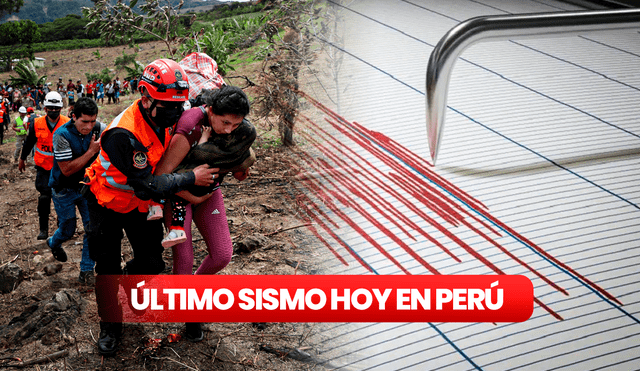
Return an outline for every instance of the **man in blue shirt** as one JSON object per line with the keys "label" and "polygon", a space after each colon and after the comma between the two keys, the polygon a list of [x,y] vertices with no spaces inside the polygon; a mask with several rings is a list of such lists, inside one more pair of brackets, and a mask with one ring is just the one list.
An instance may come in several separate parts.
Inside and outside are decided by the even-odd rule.
{"label": "man in blue shirt", "polygon": [[100,99],[102,105],[103,103],[104,105],[104,85],[101,79],[98,79],[98,81],[96,87],[96,104]]}
{"label": "man in blue shirt", "polygon": [[[99,134],[106,128],[104,124],[96,123],[98,107],[94,100],[84,96],[76,101],[73,112],[72,120],[62,126],[54,133],[53,140],[54,163],[49,180],[49,185],[52,189],[54,206],[59,219],[59,225],[53,236],[46,241],[56,259],[63,262],[67,261],[67,255],[62,247],[62,243],[72,238],[76,228],[76,206],[80,212],[83,224],[86,230],[89,222],[89,212],[86,199],[82,195],[80,191],[86,167],[94,161],[98,154],[100,147]],[[85,232],[81,259],[79,281],[88,284],[93,284],[94,280],[93,270],[95,264],[89,255],[88,236]]]}

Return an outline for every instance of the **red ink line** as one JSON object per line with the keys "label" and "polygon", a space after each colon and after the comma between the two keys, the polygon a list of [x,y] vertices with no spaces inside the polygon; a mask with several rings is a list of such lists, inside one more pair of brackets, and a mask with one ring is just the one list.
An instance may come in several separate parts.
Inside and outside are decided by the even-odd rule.
{"label": "red ink line", "polygon": [[[372,145],[359,137],[360,135],[356,136],[344,131],[339,125],[329,120],[325,120],[328,122],[335,128],[348,137],[356,142],[361,146],[374,155],[384,163],[405,176],[410,177],[412,182],[420,185],[427,190],[437,196],[434,201],[441,206],[447,204],[471,217],[486,228],[495,234],[501,236],[498,232],[488,224],[480,220],[475,216],[464,210],[461,206],[432,186],[423,179],[418,177],[406,167],[402,166],[394,160]],[[442,212],[438,212],[439,208],[436,208],[432,210],[436,212],[442,217],[456,227],[458,222],[452,222],[450,217]]]}
{"label": "red ink line", "polygon": [[[300,203],[299,204],[308,215],[319,225],[337,242],[344,248],[346,249],[349,254],[365,268],[372,273],[375,273],[371,266],[367,263],[348,245],[340,238],[336,235],[334,231],[327,225],[316,215],[312,211],[306,204]],[[305,195],[306,198],[313,208],[318,211],[321,211],[317,204],[316,204]],[[342,259],[341,260],[346,266],[348,263]],[[327,245],[328,248],[333,251],[331,247]]]}
{"label": "red ink line", "polygon": [[[417,231],[430,241],[436,245],[458,262],[462,261],[447,248],[421,228],[402,213],[400,213],[397,209],[402,221],[412,228]],[[372,176],[367,178],[381,188],[382,188],[397,199],[404,205],[411,209],[414,208],[411,202],[385,183],[379,180],[374,176]],[[349,158],[361,168],[369,175],[373,175],[367,168],[358,162],[355,161],[338,147],[330,141],[329,142],[333,147],[344,155]],[[346,164],[344,161],[339,159],[329,151],[323,152],[323,153],[335,161],[340,161]],[[370,168],[374,168],[369,162],[364,159],[361,160],[370,166]],[[381,175],[385,176],[379,169],[375,168]],[[309,140],[314,140],[310,137],[309,135]],[[356,170],[357,174],[361,171]]]}
{"label": "red ink line", "polygon": [[577,277],[602,294],[619,305],[624,305],[619,300],[595,283],[585,277],[564,263],[563,263],[517,232],[488,213],[482,212],[485,216],[504,229],[509,233],[541,254],[554,263],[558,265]]}
{"label": "red ink line", "polygon": [[[331,218],[305,194],[301,192],[300,191],[299,197],[302,197],[310,203],[311,203],[314,208],[318,214],[319,214],[326,220],[332,224],[336,229],[340,228],[338,224]],[[333,201],[329,200],[332,205],[333,205]]]}
{"label": "red ink line", "polygon": [[[358,178],[349,178],[343,175],[339,171],[335,173],[336,179],[353,193],[367,202],[388,220],[394,224],[410,238],[415,240],[415,237],[410,234],[402,225],[388,215],[378,207],[377,202],[383,205],[397,218],[401,220],[409,220],[406,216],[401,213],[391,204]],[[350,169],[350,166],[345,162],[339,159],[309,135],[303,134],[310,142],[324,154],[329,157],[340,166]],[[323,169],[329,172],[333,168],[325,161],[320,159],[315,162],[321,163]],[[364,194],[357,189],[364,189]]]}
{"label": "red ink line", "polygon": [[[342,191],[330,191],[336,198],[344,204],[351,207],[362,215],[366,219],[391,239],[406,252],[431,272],[434,274],[440,274],[437,270],[428,263],[404,242],[400,239],[392,232],[377,220],[369,213]],[[354,194],[366,201],[363,194],[352,187],[349,187]],[[367,202],[380,213],[384,213],[372,202]],[[332,185],[334,189],[339,189],[331,180],[326,177],[324,178]],[[309,165],[316,167],[311,161]],[[342,184],[346,186],[343,182]]]}
{"label": "red ink line", "polygon": [[[337,208],[334,212],[344,221],[380,252],[388,259],[405,273],[405,274],[410,275],[411,273],[405,268],[392,256],[368,234],[350,218],[348,216],[338,209]],[[323,189],[324,187],[321,183],[317,183],[310,179],[306,179],[304,182],[315,192],[325,193]]]}
{"label": "red ink line", "polygon": [[557,319],[559,320],[563,320],[563,317],[562,317],[557,313],[550,308],[545,304],[543,303],[538,299],[534,297],[534,302],[537,304],[553,316]]}
{"label": "red ink line", "polygon": [[[455,219],[459,220],[468,227],[498,248],[519,264],[539,277],[556,289],[566,295],[569,294],[563,288],[553,282],[536,270],[518,258],[496,242],[474,227],[463,218],[459,217]],[[427,198],[423,197],[423,194],[417,193],[415,189],[409,190],[405,184],[412,184],[412,182],[405,182],[405,180],[393,174],[389,174],[395,179],[397,184],[402,187],[423,203],[433,209],[433,203],[428,200],[431,199],[438,204],[438,198],[433,199],[433,194],[426,192]],[[420,180],[413,174],[407,173],[416,183]],[[427,188],[432,191],[435,191],[431,186],[427,185]],[[450,209],[446,205],[440,204],[445,208]],[[448,210],[449,214],[453,212],[452,210]],[[468,250],[464,245],[460,246]],[[444,215],[441,212],[440,215]]]}
{"label": "red ink line", "polygon": [[[426,174],[427,173],[434,177],[438,178],[438,183],[440,184],[451,193],[466,201],[469,205],[474,205],[474,209],[480,207],[487,209],[482,203],[472,198],[465,192],[459,189],[434,172],[403,156],[403,160],[407,163],[411,163],[424,170]],[[340,122],[346,127],[355,131],[354,126],[358,127],[361,132],[369,133],[369,137],[373,139],[372,134],[376,136],[383,136],[383,134],[368,130],[362,126],[355,122],[350,122],[307,94],[301,91],[300,93],[322,111]],[[386,141],[395,143],[395,146],[402,148],[404,153],[412,153],[410,151],[384,135]],[[374,141],[384,148],[388,148],[379,142]],[[398,152],[393,154],[398,155]]]}
{"label": "red ink line", "polygon": [[[337,142],[356,156],[391,181],[435,213],[448,223],[454,226],[462,224],[493,245],[519,264],[529,270],[555,289],[567,295],[566,291],[514,255],[486,234],[481,231],[466,219],[467,216],[494,234],[500,236],[499,230],[493,228],[496,226],[527,245],[552,262],[584,282],[611,300],[621,305],[620,301],[599,286],[560,261],[489,213],[485,205],[454,185],[431,169],[433,165],[415,154],[394,140],[381,133],[370,130],[355,122],[350,122],[303,92],[299,92],[315,106],[334,120],[324,118],[331,126],[398,173],[385,174],[365,160],[351,148],[342,143],[310,119],[304,117],[314,128],[315,134],[320,132],[332,139],[327,142],[342,154],[362,168],[365,174],[373,175],[373,173],[338,147]],[[496,273],[502,274],[501,270],[434,220],[410,203],[405,203],[406,199],[397,192],[388,192],[389,186],[382,187],[378,184],[385,183],[374,177],[377,186],[393,195],[411,210],[430,224]],[[486,223],[441,192],[430,184],[396,161],[400,160],[408,166],[425,177],[493,223],[493,225]],[[335,191],[327,191],[345,205],[362,209],[357,203],[347,200]],[[534,300],[537,304],[558,319],[563,318],[537,299]],[[328,156],[337,164],[347,163],[336,156]],[[375,146],[379,146],[393,155],[396,159],[392,158]],[[359,212],[366,218],[371,218],[364,209]],[[414,226],[404,222],[421,233],[426,234],[423,230]],[[327,155],[328,149],[322,145],[321,151]],[[322,167],[330,168],[329,164],[325,162]],[[350,183],[349,190],[353,189],[354,184]],[[356,195],[364,200],[362,193]],[[344,180],[337,180],[344,185]]]}

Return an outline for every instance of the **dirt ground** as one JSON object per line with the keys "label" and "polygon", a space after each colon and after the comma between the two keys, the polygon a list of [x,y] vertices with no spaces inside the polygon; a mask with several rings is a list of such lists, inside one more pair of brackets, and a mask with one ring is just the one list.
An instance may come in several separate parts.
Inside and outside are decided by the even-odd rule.
{"label": "dirt ground", "polygon": [[[99,355],[95,344],[99,331],[94,289],[77,281],[83,233],[82,222],[78,226],[75,237],[63,245],[70,259],[64,264],[55,261],[48,248],[35,238],[38,233],[36,205],[38,194],[34,187],[35,170],[31,161],[23,174],[12,160],[16,137],[10,128],[5,134],[5,143],[0,146],[0,268],[12,264],[20,266],[24,280],[10,292],[0,294],[0,367],[14,367],[25,361],[42,359],[38,363],[23,368],[30,370],[218,370],[291,370],[324,369],[316,364],[314,336],[318,328],[314,324],[298,323],[210,323],[205,325],[205,340],[194,344],[182,339],[183,325],[175,323],[127,324],[118,352],[114,357],[104,358]],[[254,147],[257,155],[257,162],[247,180],[239,182],[231,178],[222,186],[234,248],[233,260],[220,274],[292,275],[317,273],[318,258],[311,248],[315,243],[299,218],[295,200],[295,189],[290,179],[292,164],[289,150],[271,146],[265,135],[259,137]],[[41,53],[37,55],[47,59],[47,67],[38,72],[51,76],[48,81],[57,81],[57,76],[63,76],[63,81],[84,79],[84,72],[97,71],[113,65],[113,60],[122,53],[123,47],[100,48],[100,60],[93,53],[94,49]],[[138,59],[144,63],[163,55],[160,43],[143,44]],[[99,119],[107,122],[130,103],[130,99],[124,99],[120,105],[101,106]],[[194,227],[196,265],[206,256],[204,243]],[[10,332],[10,325],[22,321],[29,322],[35,316],[36,320],[30,331]],[[249,236],[260,237],[259,246],[250,252],[238,249]],[[171,273],[171,252],[169,248],[165,251],[166,273]],[[43,308],[54,304],[59,310],[37,317]],[[130,252],[126,238],[123,242],[123,261],[128,260]],[[52,209],[49,233],[53,234],[56,224],[55,213]],[[251,73],[252,66],[245,70],[235,74]],[[0,79],[7,79],[6,73]]]}

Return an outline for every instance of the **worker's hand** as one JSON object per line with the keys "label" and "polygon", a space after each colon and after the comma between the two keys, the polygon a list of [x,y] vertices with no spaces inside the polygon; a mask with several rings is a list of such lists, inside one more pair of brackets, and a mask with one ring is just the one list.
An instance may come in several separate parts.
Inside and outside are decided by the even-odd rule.
{"label": "worker's hand", "polygon": [[211,168],[206,164],[197,167],[193,169],[196,179],[195,185],[200,186],[207,186],[213,183],[218,176],[219,168]]}
{"label": "worker's hand", "polygon": [[18,165],[18,169],[20,172],[24,172],[26,168],[25,163],[23,159],[20,159]]}

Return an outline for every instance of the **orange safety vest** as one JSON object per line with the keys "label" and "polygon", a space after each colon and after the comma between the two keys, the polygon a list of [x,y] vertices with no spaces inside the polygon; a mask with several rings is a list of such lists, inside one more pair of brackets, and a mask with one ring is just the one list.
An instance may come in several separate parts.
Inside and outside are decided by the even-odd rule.
{"label": "orange safety vest", "polygon": [[52,131],[50,130],[46,121],[46,116],[39,117],[34,120],[34,128],[37,141],[35,148],[34,161],[36,165],[46,170],[51,170],[53,166],[54,155],[53,152],[53,133],[59,128],[69,121],[70,119],[64,115],[60,115],[58,122]]}
{"label": "orange safety vest", "polygon": [[[127,177],[112,165],[107,153],[101,150],[99,155],[84,174],[89,177],[90,189],[100,205],[120,213],[127,213],[137,208],[141,212],[148,212],[149,205],[151,200],[142,200],[135,196],[133,188],[127,184]],[[135,152],[133,161],[137,161],[140,166],[151,166],[153,172],[164,153],[171,138],[172,128],[165,129],[165,142],[161,144],[156,134],[143,117],[138,106],[139,99],[113,120],[111,124],[103,131],[102,136],[108,131],[117,128],[125,129],[134,135],[137,140],[149,151],[145,153]]]}

